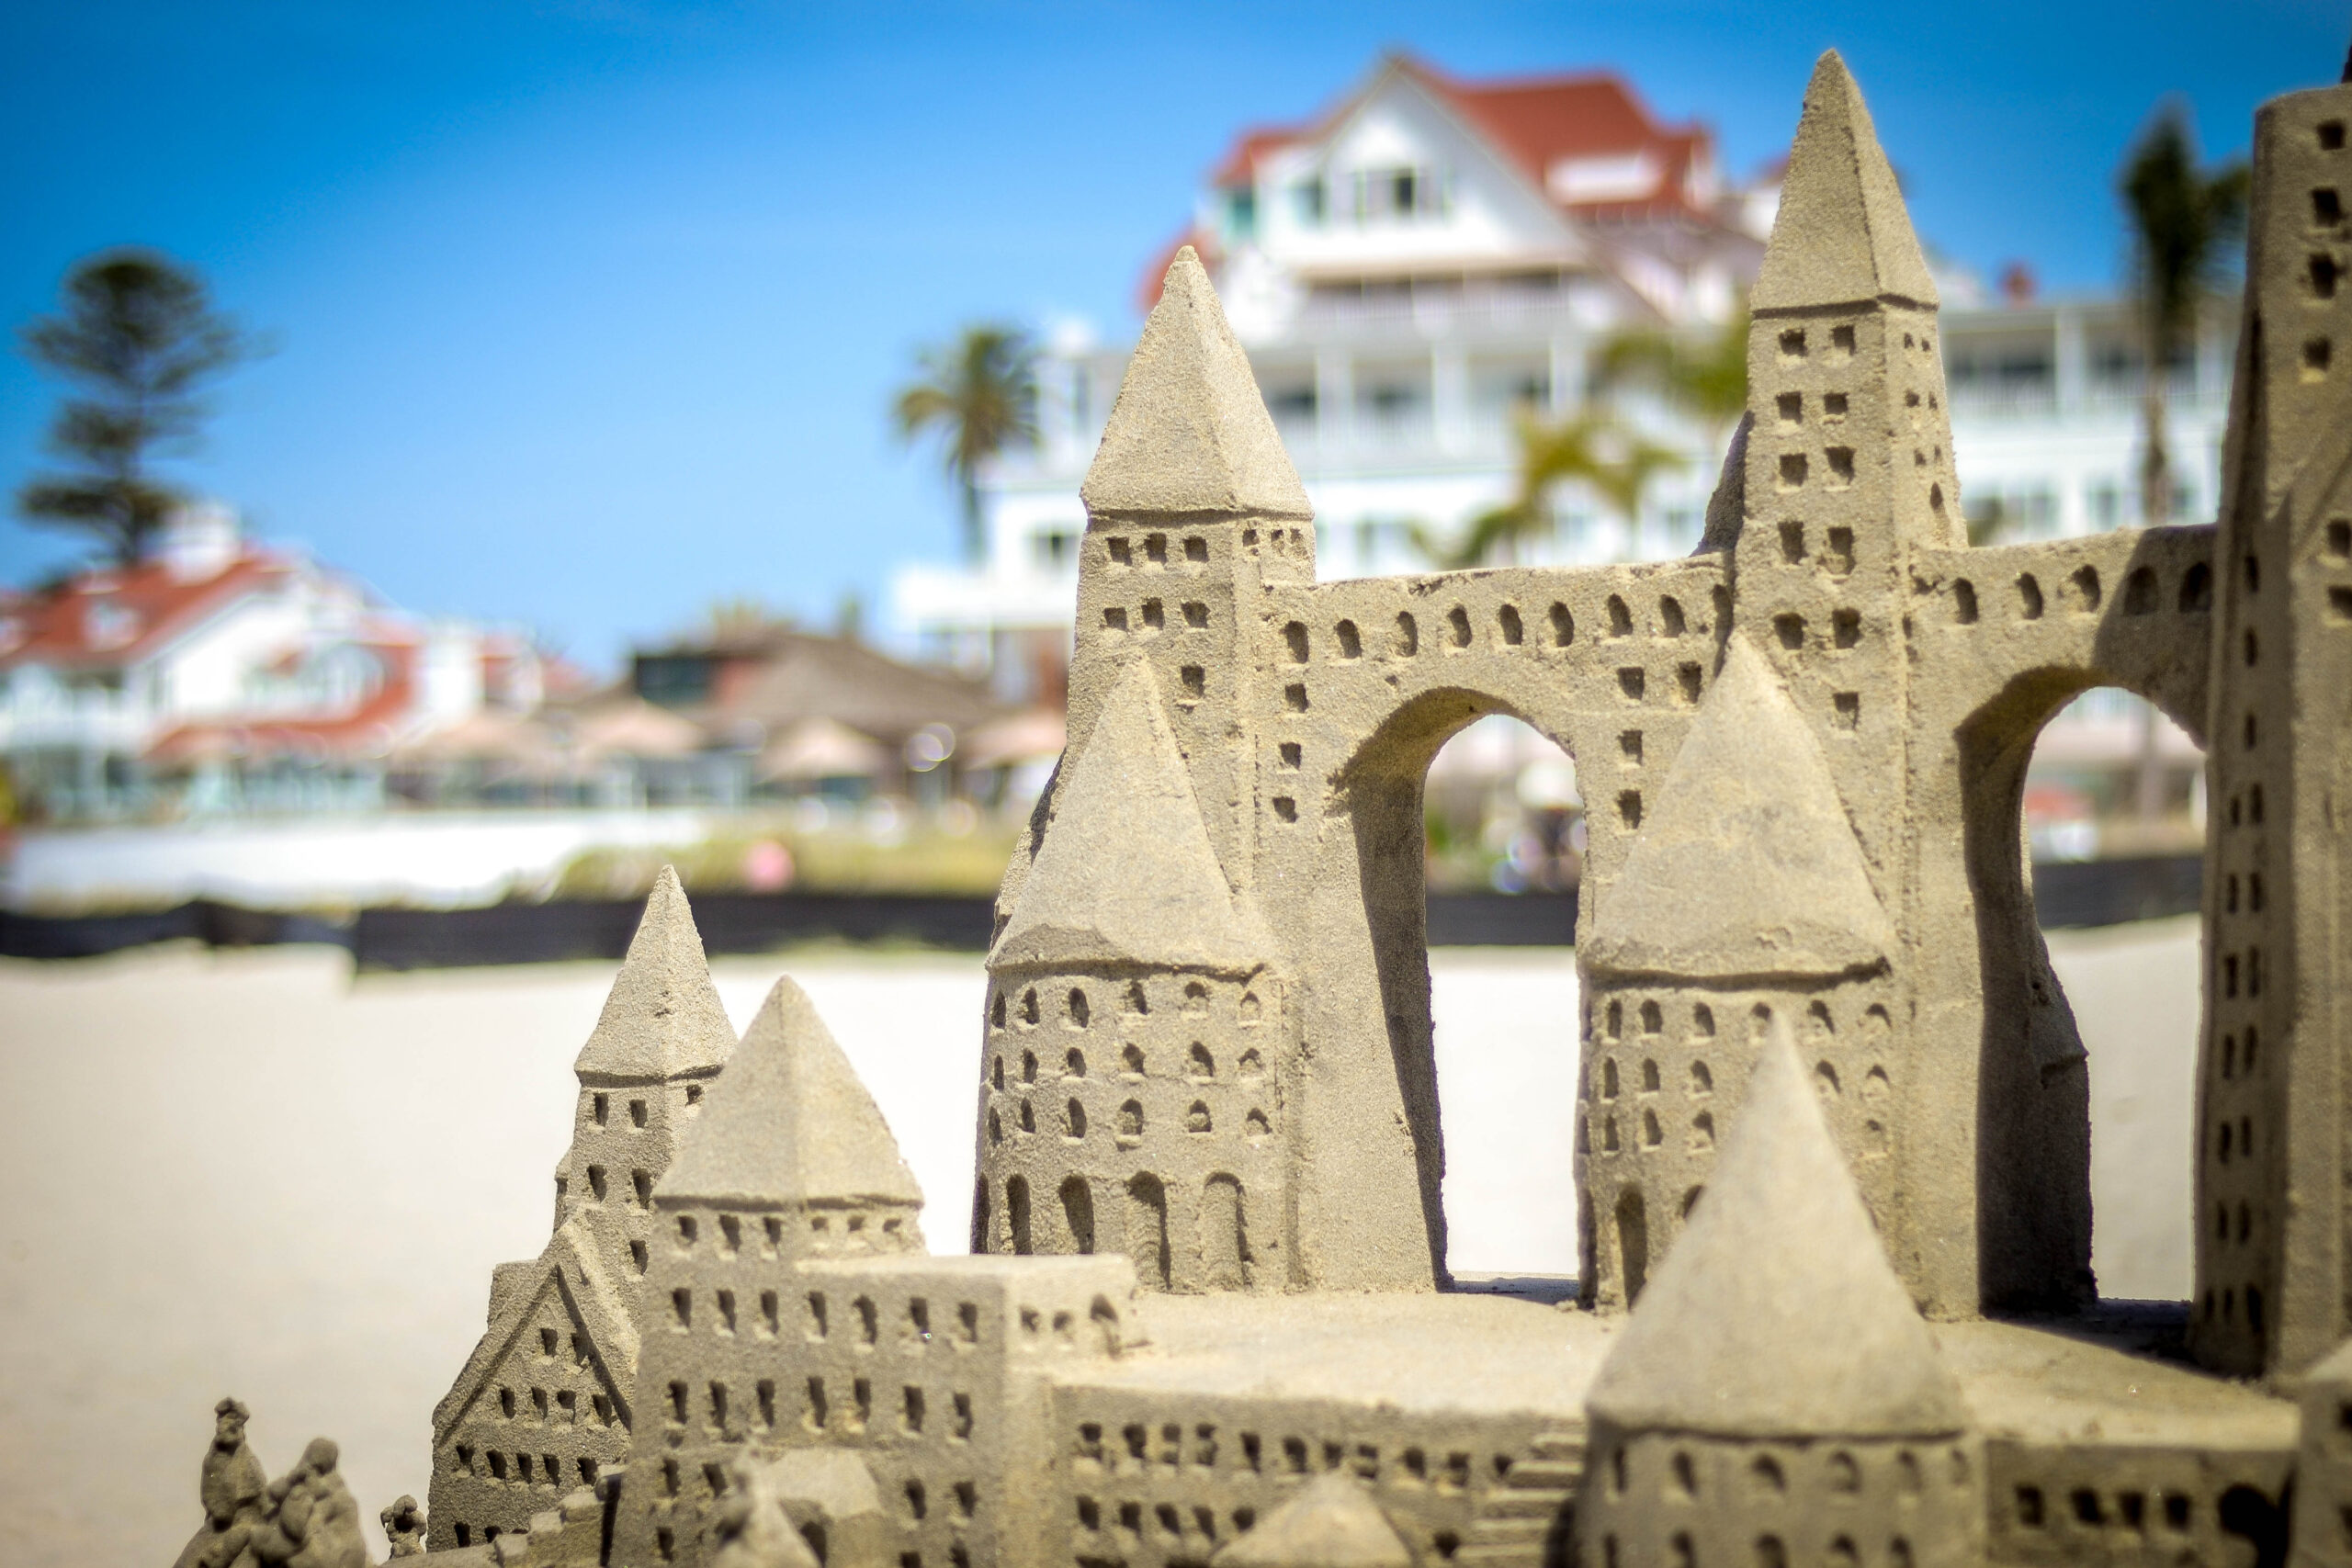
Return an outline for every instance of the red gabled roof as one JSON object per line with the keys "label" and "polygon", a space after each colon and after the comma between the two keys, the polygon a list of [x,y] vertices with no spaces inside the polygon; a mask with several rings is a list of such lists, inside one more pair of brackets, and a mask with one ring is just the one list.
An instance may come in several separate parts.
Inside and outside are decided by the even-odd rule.
{"label": "red gabled roof", "polygon": [[1398,66],[1449,103],[1555,201],[1549,181],[1552,169],[1564,160],[1650,152],[1662,164],[1655,196],[1646,200],[1562,204],[1607,208],[1684,206],[1684,184],[1692,161],[1709,149],[1712,134],[1698,123],[1669,127],[1656,120],[1623,77],[1607,71],[1480,83],[1461,82],[1423,62],[1400,56]]}
{"label": "red gabled roof", "polygon": [[0,639],[0,669],[26,663],[109,669],[135,663],[237,597],[293,573],[298,568],[292,559],[248,546],[217,572],[197,580],[178,576],[162,558],[144,560],[128,568],[84,573],[44,593],[29,595],[8,608],[13,635]]}
{"label": "red gabled roof", "polygon": [[[1624,212],[1655,208],[1689,209],[1685,187],[1693,163],[1710,152],[1713,134],[1701,124],[1668,125],[1657,122],[1623,76],[1605,71],[1476,82],[1463,81],[1410,56],[1397,55],[1393,64],[1450,107],[1553,202],[1584,213]],[[1660,167],[1654,195],[1633,200],[1564,203],[1549,185],[1552,169],[1564,160],[1645,152],[1654,154]],[[1362,97],[1361,92],[1310,124],[1253,127],[1241,132],[1211,173],[1212,185],[1223,188],[1248,181],[1268,153],[1315,138],[1349,112]]]}
{"label": "red gabled roof", "polygon": [[1212,184],[1220,188],[1247,183],[1254,177],[1259,162],[1269,153],[1304,139],[1314,131],[1315,126],[1283,125],[1245,128],[1211,174]]}

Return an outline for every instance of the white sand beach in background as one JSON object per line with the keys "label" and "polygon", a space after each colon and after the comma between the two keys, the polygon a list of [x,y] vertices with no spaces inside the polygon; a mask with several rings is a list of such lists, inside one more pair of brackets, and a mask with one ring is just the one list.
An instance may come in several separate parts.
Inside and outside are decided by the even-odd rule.
{"label": "white sand beach in background", "polygon": [[[197,1479],[216,1398],[232,1393],[252,1405],[255,1450],[275,1475],[314,1434],[336,1438],[377,1551],[374,1512],[402,1491],[425,1495],[429,1415],[481,1333],[492,1265],[537,1254],[551,1221],[553,1168],[571,1132],[573,1056],[594,1022],[613,966],[568,964],[355,978],[342,953],[307,947],[217,953],[178,946],[74,964],[0,963],[0,1496],[14,1568],[168,1562],[198,1522]],[[1568,1273],[1576,1265],[1571,1164],[1577,998],[1572,955],[1563,950],[1438,950],[1432,963],[1453,1268],[1468,1272]],[[2197,993],[2195,920],[2054,936],[2052,946],[2092,1053],[2098,1265],[2108,1294],[2183,1296],[2188,1285],[2188,1156]],[[961,1250],[968,1209],[981,972],[978,956],[812,952],[714,965],[729,1014],[741,1026],[778,972],[802,981],[881,1105],[930,1200],[925,1229],[933,1250]]]}

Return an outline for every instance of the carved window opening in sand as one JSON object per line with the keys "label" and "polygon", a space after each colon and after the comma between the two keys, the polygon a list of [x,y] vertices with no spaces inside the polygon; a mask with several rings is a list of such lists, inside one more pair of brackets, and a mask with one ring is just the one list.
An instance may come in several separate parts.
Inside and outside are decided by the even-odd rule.
{"label": "carved window opening in sand", "polygon": [[1615,1226],[1620,1279],[1629,1305],[1637,1301],[1645,1283],[1649,1260],[1647,1225],[1645,1201],[1639,1188],[1629,1186],[1619,1194],[1615,1207]]}
{"label": "carved window opening in sand", "polygon": [[1126,1211],[1127,1253],[1147,1286],[1165,1291],[1170,1283],[1170,1258],[1166,1187],[1159,1178],[1148,1173],[1132,1177],[1126,1184]]}
{"label": "carved window opening in sand", "polygon": [[1248,1238],[1246,1200],[1240,1180],[1227,1173],[1212,1176],[1204,1186],[1200,1211],[1200,1241],[1206,1282],[1211,1289],[1246,1290],[1252,1281],[1254,1259]]}
{"label": "carved window opening in sand", "polygon": [[1028,1255],[1033,1253],[1029,1185],[1025,1178],[1015,1176],[1008,1179],[1006,1185],[1006,1205],[1009,1249],[1016,1255]]}
{"label": "carved window opening in sand", "polygon": [[1059,1195],[1064,1231],[1069,1251],[1083,1255],[1094,1253],[1096,1238],[1094,1207],[1091,1186],[1085,1178],[1072,1174],[1061,1183]]}

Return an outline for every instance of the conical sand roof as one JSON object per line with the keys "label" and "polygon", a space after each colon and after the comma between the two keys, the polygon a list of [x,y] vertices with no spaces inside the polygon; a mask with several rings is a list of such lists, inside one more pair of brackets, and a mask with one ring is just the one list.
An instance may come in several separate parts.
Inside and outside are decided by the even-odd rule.
{"label": "conical sand roof", "polygon": [[1868,109],[1842,59],[1833,50],[1822,55],[1808,87],[1783,184],[1775,224],[1749,303],[1757,310],[1849,303],[1891,297],[1926,307],[1939,299],[1895,177],[1877,140]]}
{"label": "conical sand roof", "polygon": [[1312,510],[1260,393],[1247,357],[1232,333],[1195,251],[1182,247],[1167,271],[1160,299],[1147,320],[1080,493],[1090,515],[1211,513],[1307,520]]}
{"label": "conical sand roof", "polygon": [[657,1185],[662,1197],[761,1204],[868,1200],[921,1204],[922,1193],[877,1107],[803,992],[790,978],[779,978],[707,1096],[701,1115],[684,1133],[678,1154]]}
{"label": "conical sand roof", "polygon": [[1779,1020],[1754,1067],[1746,1101],[1729,1131],[1699,1207],[1652,1277],[1619,1341],[1603,1363],[1588,1398],[1590,1413],[1629,1429],[1690,1431],[1726,1437],[1923,1437],[1957,1432],[1966,1418],[1958,1386],[1886,1257],[1794,1052],[1789,1021]]}
{"label": "conical sand roof", "polygon": [[1209,839],[1185,766],[1164,713],[1158,681],[1147,660],[1129,665],[1114,689],[1057,801],[1041,849],[990,960],[991,966],[1121,963],[1166,964],[1238,975],[1267,963],[1272,942],[1257,919],[1237,907]]}
{"label": "conical sand roof", "polygon": [[1723,668],[1657,794],[1653,814],[1635,840],[1619,875],[1599,906],[1583,960],[1593,970],[1719,979],[1756,976],[1826,977],[1873,967],[1885,960],[1895,942],[1826,760],[1773,670],[1743,637],[1732,636]]}
{"label": "conical sand roof", "polygon": [[575,1061],[575,1073],[662,1079],[691,1071],[714,1069],[725,1062],[734,1044],[734,1032],[711,980],[697,928],[673,868],[662,867],[596,1026]]}
{"label": "conical sand roof", "polygon": [[1411,1568],[1413,1559],[1408,1547],[1362,1483],[1342,1472],[1328,1472],[1318,1476],[1250,1529],[1213,1557],[1213,1568]]}

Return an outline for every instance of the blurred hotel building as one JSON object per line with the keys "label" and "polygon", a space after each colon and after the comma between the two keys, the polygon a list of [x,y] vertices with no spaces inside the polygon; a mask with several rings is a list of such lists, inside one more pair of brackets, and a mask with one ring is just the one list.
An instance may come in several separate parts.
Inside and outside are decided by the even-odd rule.
{"label": "blurred hotel building", "polygon": [[[143,907],[202,895],[267,907],[345,907],[369,902],[475,903],[561,888],[576,868],[613,861],[629,877],[689,847],[747,836],[781,866],[761,874],[778,886],[793,874],[775,833],[836,834],[888,849],[916,825],[967,836],[989,810],[1015,818],[1041,786],[1063,739],[1059,711],[1008,707],[980,680],[898,661],[848,636],[826,636],[740,615],[716,630],[637,651],[622,679],[599,689],[512,630],[421,618],[387,605],[354,580],[299,554],[243,539],[228,509],[207,504],[175,517],[153,555],[132,566],[87,571],[0,603],[0,908],[80,909]],[[753,875],[715,850],[721,877]]]}
{"label": "blurred hotel building", "polygon": [[[1606,73],[1490,82],[1459,81],[1413,59],[1389,58],[1354,92],[1313,124],[1245,130],[1210,174],[1184,235],[1206,262],[1317,513],[1318,570],[1326,579],[1428,569],[1415,532],[1442,540],[1514,489],[1516,412],[1566,415],[1593,396],[1596,356],[1614,333],[1641,329],[1719,337],[1753,274],[1778,206],[1778,162],[1745,184],[1724,173],[1705,126],[1658,122],[1623,78]],[[1964,271],[1939,264],[1944,348],[1963,497],[1973,523],[2025,540],[2136,525],[2143,370],[2126,302],[2113,297],[2040,301],[2021,267],[1995,294]],[[924,654],[987,676],[1009,700],[1054,694],[1067,658],[1083,512],[1077,491],[1124,372],[1126,351],[1066,333],[1047,342],[1038,367],[1040,443],[995,464],[984,483],[987,558],[967,569],[910,566],[894,581],[895,631]],[[1557,499],[1555,531],[1520,558],[1573,563],[1665,557],[1692,548],[1730,429],[1705,429],[1655,398],[1614,395],[1620,416],[1688,459],[1652,485],[1632,526],[1570,486]],[[2190,358],[2166,368],[2177,522],[2211,516],[2234,343],[2234,309],[2211,310]],[[2075,748],[2118,765],[2143,746],[2117,694],[2092,693],[2064,722],[2098,721]],[[2158,741],[2184,796],[2198,754],[2177,731]],[[1168,256],[1145,269],[1146,305]]]}
{"label": "blurred hotel building", "polygon": [[386,604],[356,581],[300,554],[245,540],[231,510],[208,502],[184,509],[167,524],[155,552],[130,567],[89,570],[29,593],[0,599],[0,758],[19,807],[59,819],[363,808],[382,804],[387,761],[397,746],[457,726],[488,710],[530,710],[541,702],[544,669],[526,637],[514,630],[413,616]]}

